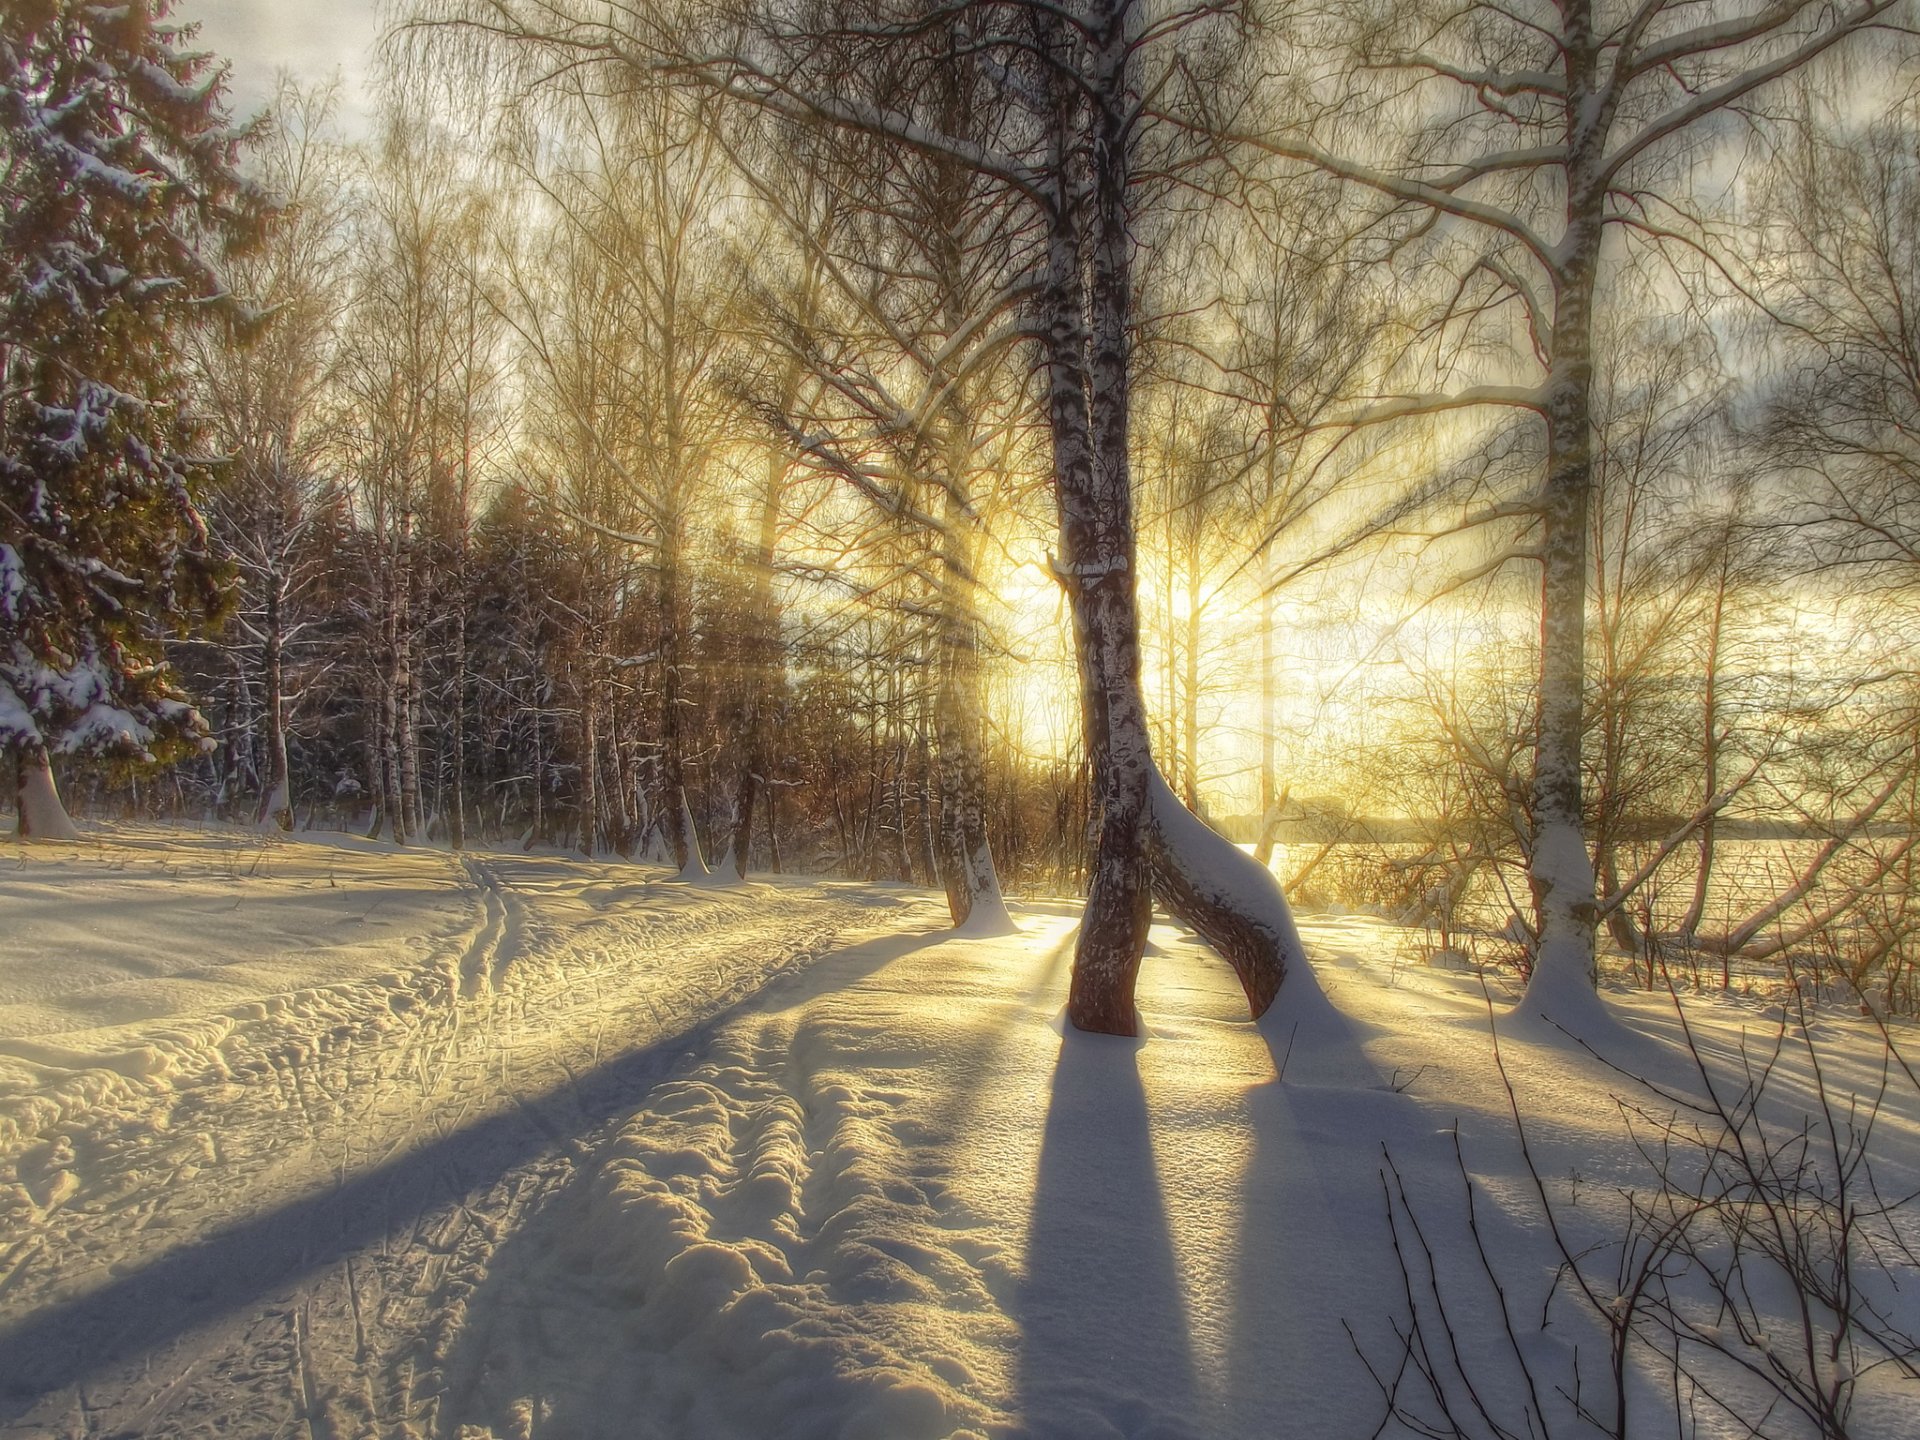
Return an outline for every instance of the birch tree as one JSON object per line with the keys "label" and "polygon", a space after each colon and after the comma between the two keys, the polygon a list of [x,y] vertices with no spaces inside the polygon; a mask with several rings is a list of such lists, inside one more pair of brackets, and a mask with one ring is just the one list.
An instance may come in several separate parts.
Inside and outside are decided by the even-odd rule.
{"label": "birch tree", "polygon": [[[206,505],[215,539],[235,575],[235,609],[223,643],[244,653],[260,691],[257,782],[253,819],[260,826],[288,829],[292,824],[292,778],[288,752],[289,671],[313,612],[319,561],[308,535],[326,500],[329,431],[326,403],[346,297],[346,164],[341,151],[327,136],[332,96],[285,87],[276,98],[268,133],[254,165],[259,183],[281,199],[282,214],[263,243],[231,262],[233,280],[265,315],[251,336],[235,325],[197,335],[193,347],[197,383],[223,465]],[[254,735],[230,735],[229,746],[252,756]]]}
{"label": "birch tree", "polygon": [[[539,393],[552,405],[546,428],[549,501],[609,566],[618,563],[606,547],[625,548],[641,558],[655,631],[640,654],[613,656],[604,645],[608,615],[588,616],[589,667],[643,668],[652,679],[655,823],[677,867],[690,876],[709,873],[688,795],[696,534],[703,508],[718,496],[721,454],[731,436],[718,374],[725,350],[718,222],[728,200],[726,159],[687,94],[652,86],[604,97],[578,85],[564,96],[564,144],[550,153],[529,138],[517,151],[516,166],[553,222],[555,273],[542,284],[528,272],[513,280],[512,318]],[[594,725],[605,675],[588,674],[582,685],[582,726]],[[611,602],[621,588],[608,583],[595,591]]]}
{"label": "birch tree", "polygon": [[[1285,902],[1271,876],[1181,807],[1154,770],[1140,672],[1130,395],[1135,324],[1135,249],[1151,240],[1153,197],[1192,177],[1210,148],[1161,116],[1192,111],[1200,90],[1225,83],[1239,54],[1233,22],[1213,5],[1158,7],[1132,0],[1090,0],[1065,6],[986,0],[938,10],[886,0],[727,12],[703,26],[665,7],[618,10],[497,0],[478,9],[453,0],[427,14],[525,57],[529,76],[603,66],[651,84],[665,78],[766,114],[871,136],[900,151],[945,158],[988,183],[1031,239],[1036,296],[1026,315],[1036,340],[1058,527],[1057,573],[1067,596],[1079,655],[1082,718],[1098,819],[1088,900],[1078,938],[1067,1012],[1081,1029],[1135,1033],[1134,989],[1155,890],[1234,964],[1254,1014],[1263,1013],[1304,958]],[[994,122],[986,134],[950,134],[938,109],[917,103],[940,88],[912,82],[958,63],[992,101],[979,109]],[[884,106],[840,82],[874,71],[902,78]]]}
{"label": "birch tree", "polygon": [[1357,108],[1392,92],[1417,130],[1405,153],[1395,159],[1310,133],[1223,122],[1230,139],[1252,150],[1313,166],[1420,218],[1421,233],[1463,244],[1448,321],[1460,327],[1505,323],[1522,337],[1533,376],[1499,376],[1460,391],[1401,397],[1363,418],[1376,421],[1488,403],[1530,411],[1544,439],[1537,489],[1497,507],[1500,521],[1523,519],[1527,533],[1510,554],[1540,567],[1540,663],[1529,864],[1537,940],[1526,1008],[1568,1019],[1592,1009],[1598,900],[1582,804],[1582,739],[1586,721],[1588,541],[1593,493],[1593,383],[1596,315],[1608,301],[1610,276],[1628,241],[1696,249],[1708,243],[1687,187],[1686,156],[1710,144],[1724,121],[1841,44],[1896,19],[1901,0],[1750,0],[1709,7],[1677,0],[1546,0],[1515,5],[1476,3],[1354,6],[1342,38],[1353,46],[1348,84]]}

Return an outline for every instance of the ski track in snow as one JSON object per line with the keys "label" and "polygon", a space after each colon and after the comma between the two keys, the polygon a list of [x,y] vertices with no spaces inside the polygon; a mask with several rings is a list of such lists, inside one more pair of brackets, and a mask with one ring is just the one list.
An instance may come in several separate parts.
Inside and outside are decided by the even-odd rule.
{"label": "ski track in snow", "polygon": [[[13,994],[0,968],[0,1018],[23,1016],[32,1033],[0,1043],[0,1437],[224,1435],[298,1440],[1261,1440],[1373,1434],[1380,1404],[1366,1365],[1392,1363],[1403,1281],[1386,1225],[1387,1158],[1437,1252],[1461,1360],[1517,1423],[1503,1323],[1483,1280],[1475,1280],[1455,1137],[1515,1314],[1539,1315],[1557,1279],[1486,1037],[1512,994],[1487,994],[1476,976],[1413,963],[1412,935],[1368,919],[1323,916],[1302,921],[1320,986],[1285,989],[1268,1017],[1251,1026],[1230,971],[1198,943],[1157,925],[1140,984],[1142,1042],[1078,1035],[1061,1020],[1076,908],[1064,901],[1015,907],[1022,933],[955,935],[934,896],[840,883],[711,887],[663,881],[657,870],[557,857],[360,853],[337,905],[342,934],[379,910],[406,933],[362,954],[356,979],[199,1010],[130,940],[121,970],[69,977],[23,966]],[[1661,998],[1614,993],[1627,1024],[1596,1038],[1619,1071],[1538,1021],[1501,1020],[1506,1067],[1541,1177],[1576,1245],[1618,1234],[1623,1190],[1646,1181],[1643,1164],[1617,1133],[1617,1100],[1652,1078],[1676,1094],[1692,1088],[1675,1020]],[[1694,1040],[1724,1073],[1772,1032],[1757,1003],[1703,1002]],[[1888,1193],[1920,1186],[1920,1099],[1896,1084],[1881,1111]],[[1821,1020],[1832,1093],[1874,1095],[1873,1038],[1844,1016]],[[1524,1338],[1543,1374],[1565,1375],[1575,1344],[1591,1365],[1597,1331],[1563,1310],[1551,1329]],[[1911,1395],[1862,1385],[1860,1433],[1902,1434]],[[59,1017],[176,1011],[122,1031],[60,1032]],[[1790,1129],[1811,1097],[1791,1064],[1781,1067],[1776,1118]],[[1635,1379],[1657,1434],[1660,1375]]]}
{"label": "ski track in snow", "polygon": [[669,1069],[700,1049],[711,1027],[786,972],[805,969],[847,929],[912,923],[900,896],[849,887],[757,884],[732,890],[661,883],[643,868],[516,856],[452,857],[417,851],[382,863],[441,866],[469,915],[463,931],[428,936],[418,963],[362,980],[301,991],[165,1024],[129,1057],[107,1046],[93,1066],[51,1041],[11,1045],[39,1084],[0,1091],[0,1232],[0,1436],[434,1436],[453,1432],[443,1415],[446,1353],[461,1329],[464,1297],[484,1281],[494,1252]]}

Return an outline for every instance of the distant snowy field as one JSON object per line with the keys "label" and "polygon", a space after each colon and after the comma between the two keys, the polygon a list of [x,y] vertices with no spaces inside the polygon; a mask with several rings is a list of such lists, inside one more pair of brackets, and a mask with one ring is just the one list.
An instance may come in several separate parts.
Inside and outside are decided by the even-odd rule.
{"label": "distant snowy field", "polygon": [[[1014,938],[946,937],[934,897],[898,888],[798,881],[696,889],[644,865],[387,848],[342,837],[267,841],[235,831],[104,827],[83,843],[0,854],[0,1434],[535,1437],[1250,1437],[1371,1435],[1396,1374],[1406,1419],[1525,1434],[1535,1404],[1560,1436],[1585,1433],[1572,1406],[1610,1404],[1607,1315],[1638,1324],[1625,1384],[1639,1433],[1748,1434],[1730,1415],[1766,1416],[1767,1434],[1814,1433],[1778,1392],[1799,1362],[1798,1300],[1756,1251],[1741,1262],[1763,1330],[1713,1308],[1677,1265],[1622,1299],[1620,1238],[1662,1193],[1622,1117],[1646,1140],[1700,1088],[1668,999],[1612,994],[1629,1027],[1583,1047],[1556,1030],[1503,1027],[1501,1055],[1526,1128],[1528,1168],[1489,1038],[1489,998],[1476,975],[1416,964],[1418,937],[1367,919],[1302,916],[1302,930],[1339,1016],[1276,1010],[1252,1026],[1229,970],[1179,930],[1158,927],[1141,977],[1142,1043],[1062,1033],[1074,907],[1028,904]],[[1877,1244],[1883,1263],[1849,1272],[1878,1308],[1881,1342],[1920,1330],[1919,1225],[1904,1197],[1920,1187],[1920,1092],[1864,1018],[1823,1014],[1814,1027],[1828,1110],[1791,1039],[1760,1108],[1784,1175],[1803,1118],[1860,1122],[1885,1089],[1866,1149],[1884,1206],[1875,1211],[1855,1164],[1852,1241]],[[1920,1405],[1909,1367],[1859,1329],[1804,1356],[1818,1384],[1847,1400],[1852,1434],[1912,1436]],[[1778,1012],[1717,999],[1687,1005],[1695,1045],[1720,1077],[1771,1051]],[[1683,1358],[1700,1384],[1677,1387],[1654,1344],[1663,1317],[1684,1316]],[[1711,1152],[1669,1148],[1668,1206]],[[1712,1257],[1726,1194],[1684,1227]],[[1598,1291],[1580,1301],[1554,1228]],[[1790,1207],[1804,1222],[1821,1208],[1803,1184]]]}

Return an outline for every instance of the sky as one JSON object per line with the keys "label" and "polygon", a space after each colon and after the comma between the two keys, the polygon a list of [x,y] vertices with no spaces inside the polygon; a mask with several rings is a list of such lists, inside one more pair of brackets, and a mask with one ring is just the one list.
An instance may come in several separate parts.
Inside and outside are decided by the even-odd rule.
{"label": "sky", "polygon": [[342,82],[339,118],[348,135],[363,133],[370,125],[371,108],[370,87],[372,49],[380,31],[381,0],[181,0],[174,12],[178,19],[202,22],[199,44],[231,60],[231,96],[236,114],[253,113],[271,96],[279,70],[285,69],[303,83],[322,83],[338,74]]}

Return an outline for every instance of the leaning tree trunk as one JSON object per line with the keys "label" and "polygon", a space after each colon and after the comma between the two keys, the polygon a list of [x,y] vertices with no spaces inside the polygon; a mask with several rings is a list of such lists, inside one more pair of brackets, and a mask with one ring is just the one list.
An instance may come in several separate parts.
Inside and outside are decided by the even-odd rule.
{"label": "leaning tree trunk", "polygon": [[1087,307],[1081,268],[1081,236],[1065,149],[1079,110],[1078,96],[1056,79],[1055,156],[1056,195],[1049,220],[1046,356],[1047,397],[1059,531],[1059,571],[1068,596],[1080,679],[1083,732],[1091,766],[1096,831],[1088,897],[1076,943],[1068,1006],[1069,1020],[1082,1030],[1131,1035],[1139,1030],[1133,993],[1151,916],[1143,826],[1151,755],[1140,689],[1131,486],[1127,460],[1126,247],[1123,185],[1103,174],[1100,201],[1109,235],[1103,235],[1095,297],[1101,311],[1090,365],[1085,334]]}
{"label": "leaning tree trunk", "polygon": [[[1061,190],[1051,215],[1046,281],[1048,406],[1060,527],[1061,573],[1070,601],[1081,677],[1083,720],[1098,829],[1089,897],[1077,944],[1067,1014],[1078,1029],[1137,1034],[1134,986],[1151,916],[1150,873],[1172,911],[1218,947],[1239,974],[1254,1016],[1265,1011],[1302,952],[1277,881],[1177,804],[1154,768],[1141,690],[1131,482],[1128,459],[1130,286],[1128,193],[1131,98],[1126,71],[1134,39],[1126,20],[1137,14],[1129,0],[1101,0],[1090,19],[1094,46],[1089,68],[1093,232],[1091,295],[1081,290],[1080,235],[1063,148],[1078,104],[1066,83],[1056,78],[1055,172]],[[1083,345],[1083,316],[1091,313],[1091,335]]]}
{"label": "leaning tree trunk", "polygon": [[1279,882],[1265,865],[1210,828],[1178,800],[1157,771],[1149,778],[1149,853],[1155,895],[1167,909],[1198,932],[1235,969],[1254,1018],[1264,1014],[1295,967],[1310,977],[1303,947]]}
{"label": "leaning tree trunk", "polygon": [[20,839],[67,841],[80,839],[80,834],[60,799],[51,769],[49,754],[43,745],[17,750],[17,782],[16,795],[17,835]]}

